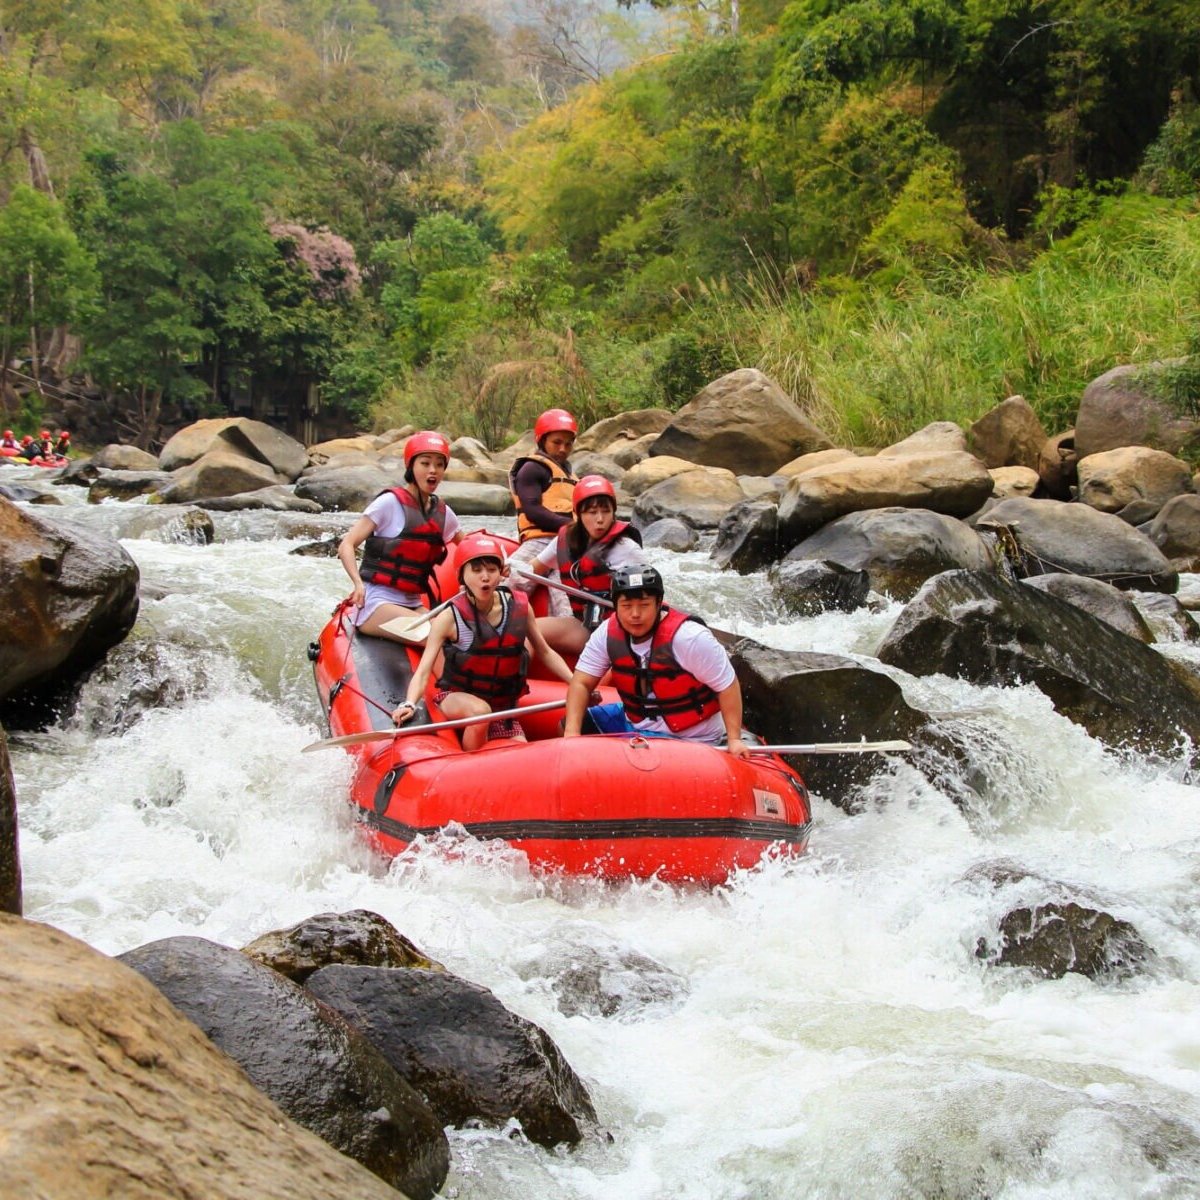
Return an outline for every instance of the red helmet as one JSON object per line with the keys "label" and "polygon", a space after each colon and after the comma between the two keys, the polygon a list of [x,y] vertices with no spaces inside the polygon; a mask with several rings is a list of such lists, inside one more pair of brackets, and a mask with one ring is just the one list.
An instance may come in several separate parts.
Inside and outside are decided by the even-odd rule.
{"label": "red helmet", "polygon": [[577,512],[584,501],[597,496],[605,496],[612,500],[615,509],[616,503],[615,490],[612,483],[602,476],[593,474],[582,477],[575,486],[572,495],[572,509]]}
{"label": "red helmet", "polygon": [[475,533],[467,536],[458,544],[455,561],[456,569],[461,580],[463,570],[468,563],[481,558],[497,559],[503,568],[507,557],[502,543],[490,535],[483,533]]}
{"label": "red helmet", "polygon": [[404,446],[404,459],[406,466],[410,466],[414,458],[420,454],[429,453],[438,454],[443,457],[448,465],[450,458],[450,443],[446,437],[435,431],[421,431],[410,436]]}
{"label": "red helmet", "polygon": [[68,431],[64,430],[60,430],[59,434],[59,438],[69,440],[71,435]]}
{"label": "red helmet", "polygon": [[50,438],[50,432],[47,430],[42,430],[39,435],[40,438],[44,440]]}
{"label": "red helmet", "polygon": [[26,434],[22,437],[21,441],[23,445],[27,445],[32,443],[33,439],[31,435]]}
{"label": "red helmet", "polygon": [[573,435],[577,433],[577,423],[570,413],[563,409],[549,409],[539,415],[535,422],[534,433],[535,442],[540,446],[543,439],[552,432],[561,431],[569,432]]}
{"label": "red helmet", "polygon": [[14,435],[12,429],[5,429],[2,436],[8,439],[12,439]]}

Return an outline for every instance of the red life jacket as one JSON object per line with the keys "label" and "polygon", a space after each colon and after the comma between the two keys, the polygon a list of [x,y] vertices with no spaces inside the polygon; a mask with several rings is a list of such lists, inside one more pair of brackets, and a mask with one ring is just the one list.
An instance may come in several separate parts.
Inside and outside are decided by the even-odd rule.
{"label": "red life jacket", "polygon": [[[557,565],[563,581],[590,592],[607,598],[611,585],[611,573],[607,560],[612,547],[621,536],[629,536],[640,544],[640,538],[635,529],[626,522],[614,522],[613,526],[599,539],[590,543],[582,555],[573,562],[568,544],[569,525],[560,529],[557,535]],[[597,606],[572,596],[570,600],[572,612],[582,623],[589,624],[589,611]],[[591,628],[600,622],[592,620]]]}
{"label": "red life jacket", "polygon": [[[431,510],[427,516],[422,513],[420,505],[405,488],[398,487],[386,490],[405,508],[406,525],[400,535],[390,538],[371,536],[365,540],[360,574],[364,582],[386,585],[401,591],[418,594],[427,590],[429,580],[434,568],[448,556],[445,542],[446,506],[433,496]],[[412,524],[414,513],[418,523]]]}
{"label": "red life jacket", "polygon": [[504,617],[498,628],[482,618],[467,595],[457,595],[451,603],[466,625],[474,630],[474,640],[469,650],[463,651],[448,642],[443,645],[444,667],[437,687],[468,693],[487,700],[495,711],[514,707],[519,698],[527,689],[526,680],[529,664],[529,655],[525,645],[529,603],[526,593],[501,589],[506,605]]}
{"label": "red life jacket", "polygon": [[676,633],[685,621],[700,621],[697,617],[664,606],[660,619],[653,632],[647,664],[643,666],[632,649],[630,637],[620,626],[614,613],[607,621],[607,647],[612,673],[612,685],[617,689],[629,719],[635,721],[651,718],[662,718],[673,733],[682,732],[719,712],[720,707],[717,693],[681,667],[673,654],[672,645]]}

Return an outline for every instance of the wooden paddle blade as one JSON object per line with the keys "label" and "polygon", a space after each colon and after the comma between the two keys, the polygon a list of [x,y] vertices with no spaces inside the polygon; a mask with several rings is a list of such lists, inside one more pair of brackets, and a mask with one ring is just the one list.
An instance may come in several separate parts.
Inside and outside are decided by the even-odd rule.
{"label": "wooden paddle blade", "polygon": [[422,644],[429,635],[432,613],[423,610],[418,613],[396,617],[379,625],[380,630],[397,639],[412,644]]}

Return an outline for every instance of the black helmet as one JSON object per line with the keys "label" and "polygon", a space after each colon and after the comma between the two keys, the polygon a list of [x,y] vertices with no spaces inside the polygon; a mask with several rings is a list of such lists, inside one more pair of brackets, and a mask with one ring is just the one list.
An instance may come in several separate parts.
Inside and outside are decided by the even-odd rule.
{"label": "black helmet", "polygon": [[648,565],[636,564],[613,569],[611,576],[610,596],[614,603],[622,595],[637,598],[648,595],[662,599],[664,595],[664,584],[661,576],[655,568]]}

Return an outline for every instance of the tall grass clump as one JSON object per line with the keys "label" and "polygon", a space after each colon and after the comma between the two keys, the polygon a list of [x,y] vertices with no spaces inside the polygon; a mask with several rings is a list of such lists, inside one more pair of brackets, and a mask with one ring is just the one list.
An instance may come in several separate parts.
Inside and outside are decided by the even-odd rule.
{"label": "tall grass clump", "polygon": [[965,268],[933,278],[914,273],[885,289],[866,281],[837,280],[798,294],[760,280],[741,290],[713,287],[705,293],[710,317],[724,328],[740,364],[757,366],[775,379],[841,444],[885,445],[934,420],[950,420],[966,426],[1008,395],[1024,394],[1050,433],[1071,426],[1084,385],[1117,364],[1147,362],[1192,352],[1200,319],[1200,214],[1195,203],[1130,194],[1102,201],[1094,215],[1067,238],[1055,242],[1018,270]]}

